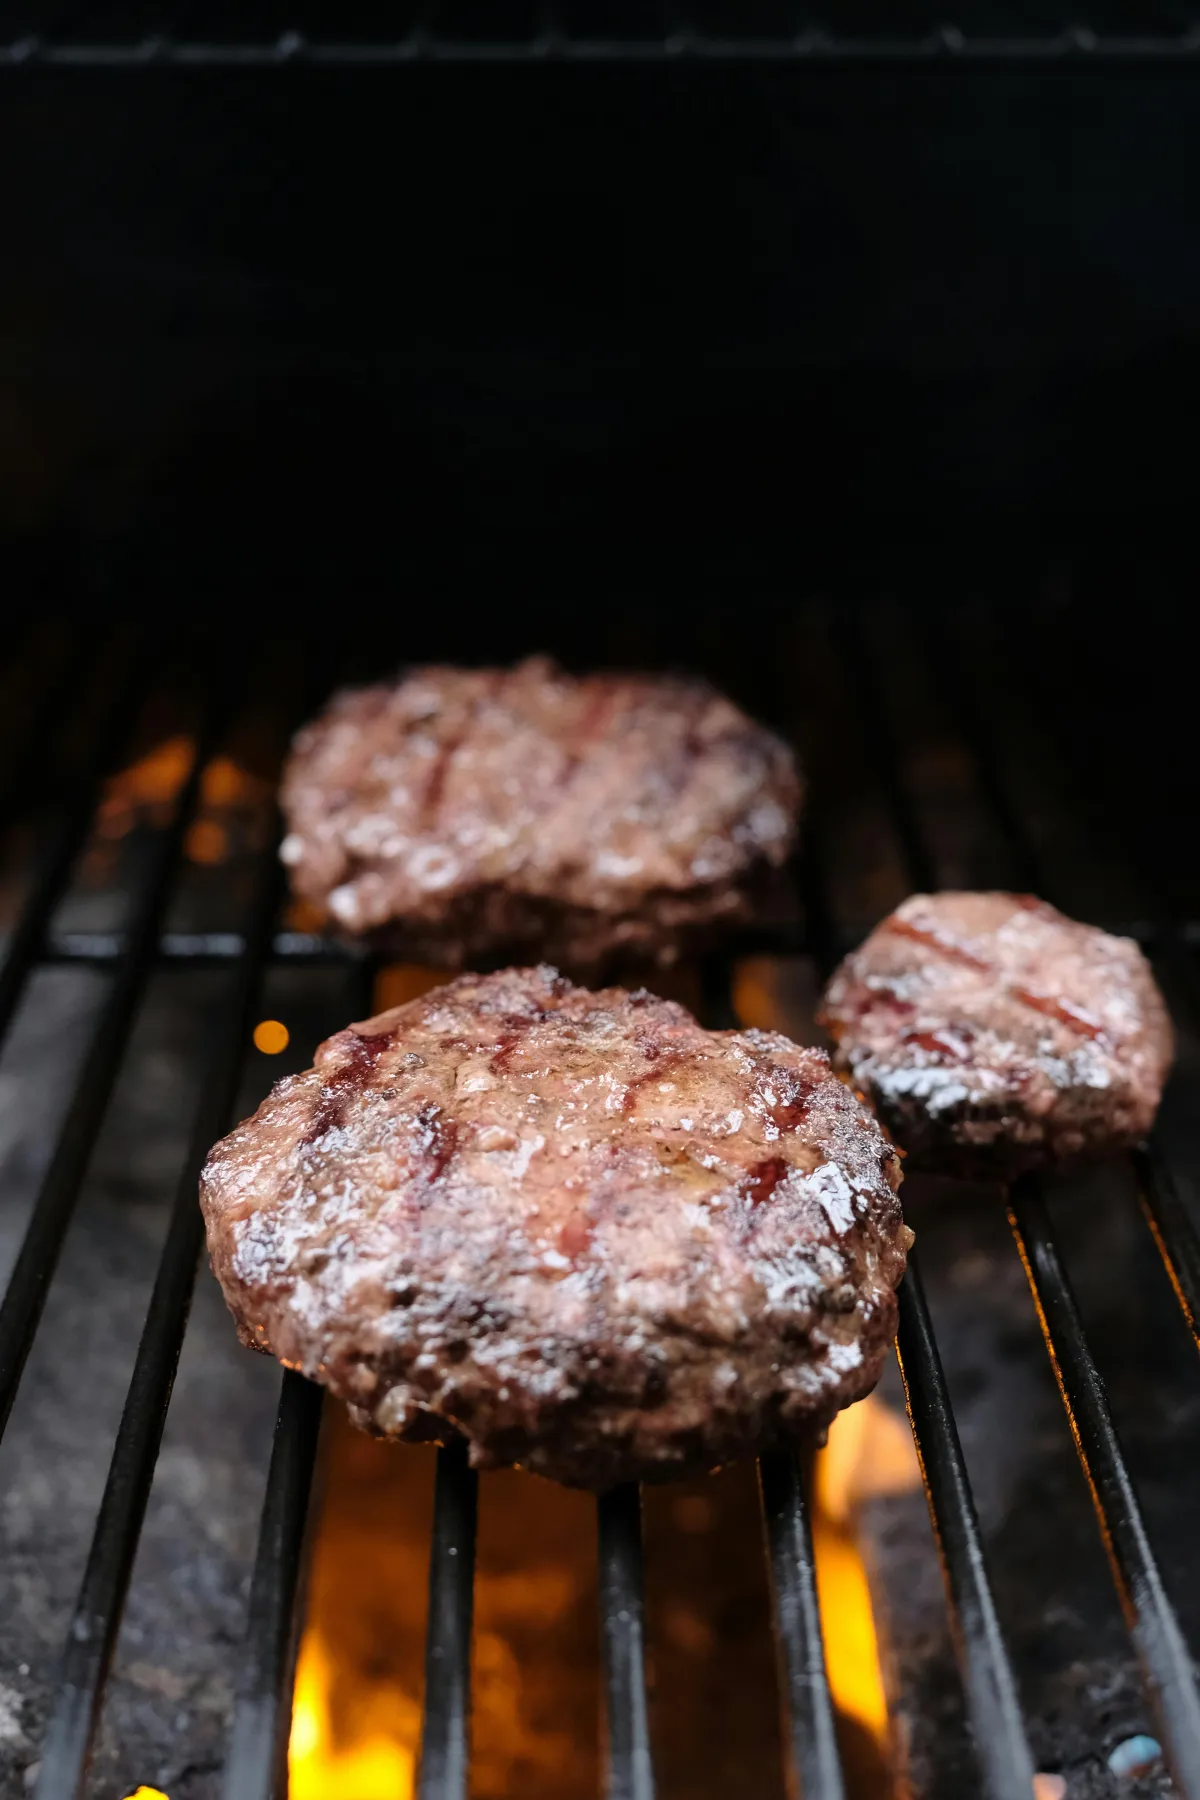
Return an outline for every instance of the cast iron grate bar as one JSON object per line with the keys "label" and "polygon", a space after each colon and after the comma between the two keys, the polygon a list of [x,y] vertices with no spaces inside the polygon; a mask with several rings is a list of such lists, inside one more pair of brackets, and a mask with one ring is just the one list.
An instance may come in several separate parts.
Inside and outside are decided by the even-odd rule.
{"label": "cast iron grate bar", "polygon": [[1050,1357],[1089,1486],[1131,1635],[1146,1674],[1149,1694],[1175,1784],[1185,1800],[1200,1800],[1200,1709],[1190,1656],[1165,1591],[1146,1533],[1099,1373],[1088,1348],[1076,1303],[1057,1250],[1036,1178],[1024,1177],[1011,1189],[1009,1218],[1031,1288]]}
{"label": "cast iron grate bar", "polygon": [[300,1580],[321,1417],[322,1390],[290,1369],[283,1378],[265,1494],[223,1789],[225,1800],[272,1800],[286,1792],[286,1757]]}
{"label": "cast iron grate bar", "polygon": [[[1036,1177],[1024,1177],[1010,1192],[1009,1218],[1030,1285],[1054,1371],[1082,1463],[1135,1647],[1140,1657],[1176,1784],[1187,1800],[1200,1800],[1200,1707],[1187,1648],[1162,1585],[1100,1378],[1088,1346]],[[898,797],[909,821],[917,823],[898,772],[900,762],[875,676],[872,655],[860,632],[853,638],[860,672],[865,670],[870,700],[867,723],[881,767],[889,771],[883,784],[889,799]],[[922,886],[934,871],[918,824],[915,860],[908,858],[910,879]],[[986,799],[994,783],[980,783]]]}
{"label": "cast iron grate bar", "polygon": [[88,758],[89,769],[69,801],[63,817],[54,828],[0,962],[0,1042],[6,1034],[32,970],[45,955],[47,927],[64,892],[86,839],[104,782],[130,732],[129,721],[143,688],[147,669],[139,657],[119,687]]}
{"label": "cast iron grate bar", "polygon": [[459,1444],[438,1451],[429,1571],[429,1605],[426,1644],[426,1675],[418,1792],[419,1800],[467,1800],[470,1747],[470,1680],[478,1477],[468,1462],[466,1446]]}
{"label": "cast iron grate bar", "polygon": [[274,923],[283,900],[284,878],[275,853],[276,833],[259,869],[259,893],[248,932],[246,952],[232,979],[217,1026],[130,1384],[84,1577],[62,1659],[57,1690],[45,1734],[35,1800],[67,1800],[81,1791],[131,1570],[156,1463],[187,1323],[204,1231],[197,1195],[200,1172],[212,1143],[230,1128]]}
{"label": "cast iron grate bar", "polygon": [[[1155,1142],[1132,1154],[1141,1207],[1189,1329],[1200,1349],[1200,1239],[1187,1209],[1179,1196],[1169,1166]],[[1017,808],[1013,804],[977,706],[961,702],[953,707],[961,733],[974,762],[979,790],[1009,848],[1020,880],[1044,898],[1053,899],[1053,889],[1042,882],[1040,859]],[[969,662],[949,633],[928,633],[944,693],[960,696],[970,687]],[[1169,932],[1164,946],[1161,933],[1146,932],[1152,947],[1165,950],[1190,991],[1194,992],[1194,975],[1183,947],[1187,926]],[[1125,936],[1119,927],[1106,926]]]}
{"label": "cast iron grate bar", "polygon": [[1015,885],[1042,898],[1048,895],[1043,868],[1043,860],[1010,793],[995,747],[983,721],[981,706],[975,692],[975,671],[950,626],[921,614],[924,650],[936,677],[938,692],[974,766],[976,787],[1007,852]]}
{"label": "cast iron grate bar", "polygon": [[838,612],[839,648],[846,667],[852,670],[861,695],[860,715],[867,740],[873,750],[875,775],[883,794],[901,852],[906,875],[915,891],[928,892],[938,887],[934,860],[914,803],[902,776],[899,749],[889,725],[888,703],[885,690],[855,609],[846,606]]}
{"label": "cast iron grate bar", "polygon": [[[899,1289],[900,1321],[897,1352],[908,1398],[909,1414],[946,1586],[951,1623],[976,1749],[993,1800],[1025,1799],[1032,1789],[1033,1760],[1020,1716],[1017,1685],[998,1622],[973,1496],[916,1261]],[[901,778],[898,749],[889,730],[885,698],[870,649],[856,619],[848,611],[843,620],[843,645],[864,698],[860,715],[910,879],[916,889],[937,886],[934,864],[919,817]]]}
{"label": "cast iron grate bar", "polygon": [[[240,932],[168,932],[161,935],[156,952],[162,961],[180,966],[209,967],[235,963],[245,954],[246,942]],[[121,932],[52,932],[37,959],[50,964],[86,963],[104,965],[119,961],[127,941]],[[359,966],[366,958],[352,946],[309,932],[285,930],[275,932],[269,953],[275,961],[347,967]]]}
{"label": "cast iron grate bar", "polygon": [[900,1312],[897,1352],[919,1461],[947,1589],[950,1614],[979,1757],[991,1800],[1028,1800],[1033,1788],[1033,1761],[1021,1719],[1016,1686],[1004,1646],[987,1575],[977,1517],[937,1345],[916,1260],[912,1254],[899,1294]]}
{"label": "cast iron grate bar", "polygon": [[781,1450],[762,1456],[759,1465],[760,1492],[772,1583],[772,1600],[781,1693],[786,1697],[786,1733],[802,1800],[844,1800],[845,1791],[823,1645],[805,1469],[795,1451]]}
{"label": "cast iron grate bar", "polygon": [[486,64],[553,63],[617,64],[742,63],[769,65],[879,64],[917,67],[1121,62],[1190,61],[1200,58],[1200,26],[1192,25],[1176,33],[1099,30],[1080,22],[1053,33],[990,36],[945,23],[924,32],[880,36],[838,34],[810,24],[792,34],[763,37],[700,31],[683,24],[654,38],[608,38],[573,36],[551,26],[531,35],[483,40],[439,34],[422,27],[392,39],[332,40],[310,36],[293,25],[266,40],[191,39],[145,28],[137,38],[70,41],[36,30],[36,19],[28,29],[0,45],[0,69],[44,65],[90,69],[181,67],[198,69],[303,66],[373,67],[436,62]]}
{"label": "cast iron grate bar", "polygon": [[[265,1491],[223,1788],[224,1800],[271,1800],[286,1792],[286,1761],[305,1536],[315,1469],[323,1394],[320,1388],[290,1369],[283,1379]],[[365,1018],[372,1012],[374,968],[365,962],[354,971],[349,997],[350,1017]]]}
{"label": "cast iron grate bar", "polygon": [[1200,1349],[1200,1238],[1177,1191],[1171,1173],[1152,1141],[1147,1148],[1134,1152],[1133,1159],[1142,1209],[1193,1338]]}
{"label": "cast iron grate bar", "polygon": [[204,768],[220,741],[230,708],[224,695],[210,709],[196,746],[192,769],[177,800],[171,824],[155,841],[127,940],[127,949],[100,1014],[47,1172],[41,1184],[0,1310],[0,1434],[7,1424],[19,1382],[98,1133],[103,1120],[149,974],[154,965],[156,945],[186,833],[199,805]]}
{"label": "cast iron grate bar", "polygon": [[[811,1461],[790,1448],[768,1453],[759,1461],[759,1490],[770,1583],[779,1689],[783,1713],[783,1735],[802,1800],[844,1800],[845,1789],[819,1609],[810,1517]],[[732,1001],[729,960],[709,958],[701,969],[704,1023],[709,1030],[738,1029],[741,1023]],[[794,873],[810,912],[810,929],[818,931],[827,917],[813,838],[806,836],[807,851]]]}
{"label": "cast iron grate bar", "polygon": [[608,1732],[608,1800],[655,1800],[645,1675],[643,1562],[640,1489],[636,1483],[624,1483],[600,1495],[597,1501],[599,1584]]}

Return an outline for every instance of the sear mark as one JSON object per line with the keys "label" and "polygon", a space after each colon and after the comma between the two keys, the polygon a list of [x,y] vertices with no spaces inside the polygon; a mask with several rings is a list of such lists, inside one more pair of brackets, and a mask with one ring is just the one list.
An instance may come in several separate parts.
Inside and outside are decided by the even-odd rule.
{"label": "sear mark", "polygon": [[881,924],[878,930],[906,937],[936,951],[945,958],[981,972],[990,973],[992,967],[987,961],[976,956],[959,943],[944,937],[936,931],[916,925],[896,915],[892,915]]}
{"label": "sear mark", "polygon": [[351,1034],[344,1057],[322,1088],[320,1099],[302,1143],[306,1145],[316,1142],[344,1123],[349,1105],[355,1093],[364,1087],[371,1072],[382,1053],[394,1040],[394,1032],[369,1035]]}
{"label": "sear mark", "polygon": [[776,1156],[766,1158],[751,1166],[740,1185],[744,1196],[751,1205],[760,1205],[769,1200],[780,1183],[786,1177],[790,1166],[784,1158]]}

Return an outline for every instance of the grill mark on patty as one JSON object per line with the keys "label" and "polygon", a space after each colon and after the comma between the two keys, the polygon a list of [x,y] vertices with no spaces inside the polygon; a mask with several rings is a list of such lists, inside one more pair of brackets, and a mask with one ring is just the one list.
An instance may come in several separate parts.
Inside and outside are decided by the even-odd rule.
{"label": "grill mark on patty", "polygon": [[878,929],[894,935],[903,936],[934,950],[947,959],[986,974],[994,974],[993,966],[985,960],[975,956],[962,945],[946,939],[933,930],[919,926],[894,915],[884,921]]}
{"label": "grill mark on patty", "polygon": [[661,1082],[673,1069],[677,1069],[684,1060],[679,1051],[648,1042],[637,1045],[652,1066],[627,1083],[621,1101],[621,1112],[630,1113],[634,1110],[639,1093],[653,1083]]}
{"label": "grill mark on patty", "polygon": [[782,1157],[772,1156],[763,1159],[749,1169],[739,1185],[744,1196],[751,1205],[758,1206],[769,1200],[781,1181],[785,1179],[790,1167],[789,1163]]}
{"label": "grill mark on patty", "polygon": [[498,1034],[495,1050],[490,1054],[489,1063],[493,1070],[500,1072],[508,1067],[509,1060],[533,1029],[545,1021],[547,1013],[540,1009],[528,1016],[515,1021],[511,1026]]}
{"label": "grill mark on patty", "polygon": [[937,1056],[947,1056],[954,1060],[964,1059],[969,1053],[971,1037],[965,1033],[962,1027],[957,1027],[953,1030],[937,1028],[926,1030],[906,1030],[901,1033],[901,1042],[907,1047],[917,1047]]}
{"label": "grill mark on patty", "polygon": [[1077,1034],[1095,1040],[1103,1038],[1105,1034],[1102,1024],[1073,1008],[1068,1002],[1052,995],[1042,994],[1019,986],[1009,986],[1006,991],[1022,1005],[1055,1019]]}
{"label": "grill mark on patty", "polygon": [[601,738],[603,728],[607,728],[624,690],[617,682],[611,682],[602,688],[589,702],[580,720],[564,774],[564,785],[575,775],[594,743]]}
{"label": "grill mark on patty", "polygon": [[817,1084],[815,1080],[800,1076],[793,1071],[773,1071],[769,1084],[771,1091],[779,1094],[775,1100],[768,1100],[766,1093],[760,1088],[757,1095],[767,1115],[781,1132],[796,1130],[805,1118],[814,1089]]}
{"label": "grill mark on patty", "polygon": [[421,803],[420,828],[425,832],[434,826],[444,793],[452,759],[463,744],[476,730],[484,705],[496,695],[503,678],[495,673],[482,678],[473,696],[469,711],[457,729],[449,732],[445,739],[440,741]]}
{"label": "grill mark on patty", "polygon": [[[1095,1040],[1104,1037],[1104,1026],[1075,1009],[1062,999],[1003,981],[994,965],[935,932],[894,916],[883,922],[879,929],[894,935],[904,936],[935,950],[945,958],[995,978],[998,991],[1008,995],[1020,1005],[1054,1019],[1079,1035]],[[1044,904],[1033,896],[1015,896],[1018,909],[1031,912],[1044,909]],[[919,1037],[911,1037],[905,1041],[918,1042]]]}
{"label": "grill mark on patty", "polygon": [[576,1208],[568,1216],[559,1230],[557,1244],[559,1253],[574,1264],[590,1249],[594,1229],[593,1222],[584,1209]]}
{"label": "grill mark on patty", "polygon": [[394,1032],[371,1035],[354,1034],[350,1043],[346,1046],[344,1058],[327,1082],[322,1085],[321,1095],[308,1130],[301,1141],[303,1146],[313,1143],[344,1123],[347,1110],[356,1092],[366,1085],[369,1075],[382,1053],[394,1040]]}
{"label": "grill mark on patty", "polygon": [[456,1154],[459,1138],[458,1124],[454,1119],[447,1116],[439,1105],[431,1102],[420,1108],[415,1120],[414,1145],[421,1163],[421,1172],[427,1186],[431,1187],[439,1181]]}

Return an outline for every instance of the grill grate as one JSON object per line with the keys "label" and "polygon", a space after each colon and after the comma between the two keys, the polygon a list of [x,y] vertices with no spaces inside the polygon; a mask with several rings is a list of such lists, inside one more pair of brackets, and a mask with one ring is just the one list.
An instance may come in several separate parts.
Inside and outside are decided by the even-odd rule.
{"label": "grill grate", "polygon": [[[235,696],[219,690],[202,723],[194,765],[143,872],[126,933],[51,942],[51,917],[85,841],[102,779],[95,772],[64,796],[58,825],[0,965],[0,1030],[9,1027],[34,967],[55,957],[80,957],[112,968],[112,986],[100,1012],[0,1310],[0,1422],[6,1422],[150,972],[160,956],[226,964],[234,971],[214,1037],[41,1753],[37,1800],[60,1800],[81,1793],[184,1335],[203,1234],[194,1191],[207,1146],[230,1124],[262,979],[271,962],[345,962],[352,987],[345,1014],[359,1017],[371,1007],[371,967],[305,934],[280,929],[283,887],[272,838],[258,854],[255,890],[242,933],[193,937],[163,931],[187,832],[198,814],[204,771],[235,711]],[[1176,1785],[1184,1800],[1200,1800],[1200,1710],[1190,1660],[1155,1561],[1126,1464],[1037,1181],[1023,1181],[1011,1193],[1011,1221]],[[994,1800],[1030,1800],[1034,1767],[992,1598],[976,1511],[916,1261],[902,1285],[898,1351],[986,1793]],[[283,1376],[225,1773],[226,1800],[266,1800],[283,1792],[291,1676],[320,1418],[320,1391],[292,1373]],[[774,1453],[760,1464],[762,1507],[792,1761],[804,1800],[842,1800],[844,1787],[822,1646],[803,1460]],[[431,1548],[425,1708],[419,1788],[422,1800],[463,1800],[467,1792],[476,1481],[458,1450],[439,1451]],[[609,1790],[613,1800],[651,1800],[654,1790],[646,1694],[640,1494],[627,1487],[600,1497],[597,1518],[609,1744]],[[886,695],[867,640],[847,613],[847,648],[862,679],[871,752],[912,883],[932,884],[936,864],[903,777]],[[1200,1286],[1200,1244],[1158,1146],[1136,1160],[1143,1208],[1193,1334]],[[808,953],[826,969],[839,948],[822,867],[819,805],[801,871]],[[92,770],[119,762],[133,697],[148,690],[155,668],[141,653],[115,688],[117,699],[93,725]],[[973,721],[964,734],[975,758],[977,786],[1026,871],[1037,863],[983,735]],[[60,681],[52,679],[13,755],[17,769],[46,758]],[[704,970],[708,1022],[730,1022],[730,964]]]}
{"label": "grill grate", "polygon": [[265,32],[252,16],[232,28],[219,6],[190,6],[183,26],[176,8],[148,21],[145,8],[116,4],[91,8],[65,26],[58,11],[30,1],[0,11],[0,67],[44,65],[96,70],[154,66],[251,68],[288,66],[361,67],[438,63],[655,64],[708,63],[786,64],[881,63],[904,66],[1188,60],[1200,55],[1200,17],[1179,7],[1104,9],[1095,25],[1047,7],[1043,19],[1030,18],[1028,8],[994,14],[986,28],[949,22],[938,8],[916,5],[861,19],[831,29],[828,10],[818,15],[786,0],[756,8],[716,3],[638,9],[634,15],[569,3],[479,9],[454,3],[395,9],[343,8],[334,22],[322,6],[298,2],[287,23]]}

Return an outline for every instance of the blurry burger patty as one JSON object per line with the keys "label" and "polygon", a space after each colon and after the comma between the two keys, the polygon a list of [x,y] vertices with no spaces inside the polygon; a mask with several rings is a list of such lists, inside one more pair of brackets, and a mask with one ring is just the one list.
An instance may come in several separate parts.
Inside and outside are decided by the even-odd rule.
{"label": "blurry burger patty", "polygon": [[537,658],[510,670],[419,669],[396,683],[342,693],[296,739],[281,791],[288,831],[282,849],[297,896],[317,904],[343,931],[369,935],[409,954],[450,968],[486,960],[547,957],[583,970],[619,954],[670,961],[681,945],[751,916],[768,873],[784,864],[793,844],[800,789],[793,758],[784,744],[703,683],[666,677],[599,675],[578,679]]}
{"label": "blurry burger patty", "polygon": [[895,1332],[897,1285],[910,1241],[897,1198],[899,1163],[876,1123],[831,1069],[824,1054],[763,1031],[704,1031],[683,1007],[641,992],[583,990],[543,967],[461,978],[409,1004],[342,1031],[320,1047],[314,1068],[279,1083],[257,1113],[212,1150],[201,1184],[212,1261],[243,1339],[328,1386],[367,1430],[399,1437],[465,1437],[477,1465],[517,1462],[570,1483],[596,1487],[703,1467],[817,1430],[874,1385]]}

